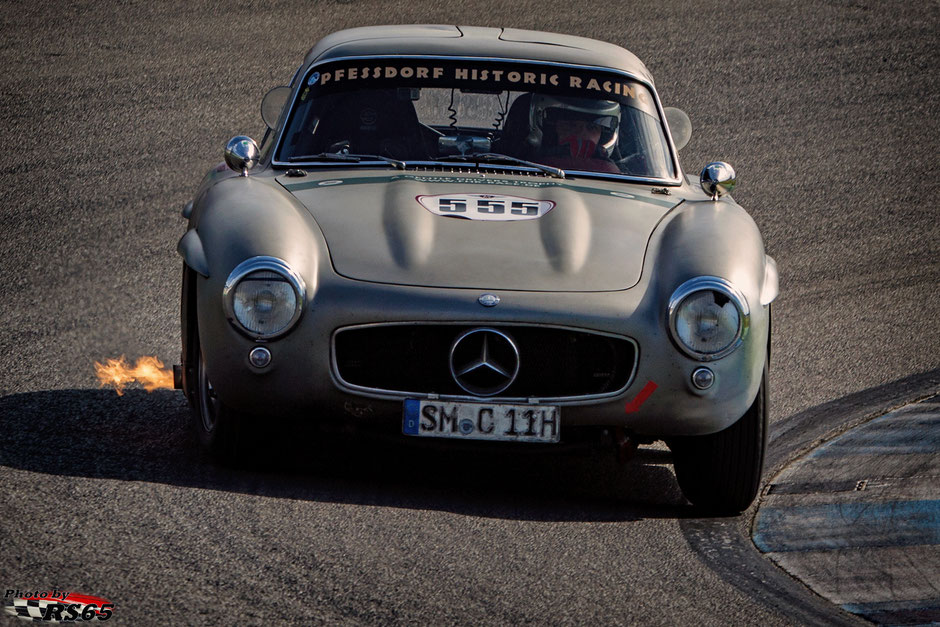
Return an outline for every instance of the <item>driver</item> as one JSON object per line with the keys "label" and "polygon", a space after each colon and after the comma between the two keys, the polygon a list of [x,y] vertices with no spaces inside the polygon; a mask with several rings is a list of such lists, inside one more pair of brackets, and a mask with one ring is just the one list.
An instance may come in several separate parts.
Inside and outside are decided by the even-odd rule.
{"label": "driver", "polygon": [[609,159],[618,141],[618,132],[620,121],[620,105],[614,101],[549,96],[537,94],[532,97],[529,120],[530,132],[527,140],[535,150],[538,160],[546,164],[564,169],[582,170],[620,174],[620,169]]}

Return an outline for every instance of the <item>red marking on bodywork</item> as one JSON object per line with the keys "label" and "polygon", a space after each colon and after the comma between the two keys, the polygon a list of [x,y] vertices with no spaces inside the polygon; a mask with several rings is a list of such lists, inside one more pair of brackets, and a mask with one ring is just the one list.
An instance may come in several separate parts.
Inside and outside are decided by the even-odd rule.
{"label": "red marking on bodywork", "polygon": [[625,409],[625,413],[633,413],[638,411],[643,403],[647,400],[658,387],[654,382],[649,381],[636,396],[633,400],[626,404]]}

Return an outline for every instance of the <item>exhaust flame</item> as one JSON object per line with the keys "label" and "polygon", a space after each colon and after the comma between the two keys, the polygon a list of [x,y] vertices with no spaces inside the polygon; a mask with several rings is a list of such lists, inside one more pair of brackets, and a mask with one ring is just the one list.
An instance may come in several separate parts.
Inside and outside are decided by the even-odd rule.
{"label": "exhaust flame", "polygon": [[142,385],[148,393],[158,389],[174,389],[174,381],[172,368],[165,368],[163,363],[157,358],[152,356],[145,356],[138,358],[135,365],[131,367],[123,355],[116,359],[107,359],[104,364],[95,361],[95,368],[100,387],[113,386],[120,397],[125,389],[129,384],[136,382]]}

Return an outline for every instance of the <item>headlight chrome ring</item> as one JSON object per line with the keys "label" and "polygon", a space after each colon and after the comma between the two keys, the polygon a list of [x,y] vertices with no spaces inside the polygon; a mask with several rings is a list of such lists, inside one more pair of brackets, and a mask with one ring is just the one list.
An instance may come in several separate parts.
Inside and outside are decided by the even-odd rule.
{"label": "headlight chrome ring", "polygon": [[223,304],[226,316],[239,331],[255,339],[272,339],[287,333],[296,323],[302,313],[307,289],[302,277],[284,261],[275,257],[257,256],[242,262],[230,273],[223,290]]}
{"label": "headlight chrome ring", "polygon": [[[713,276],[699,276],[685,282],[676,289],[670,299],[668,307],[668,328],[674,343],[685,353],[696,360],[704,362],[717,360],[731,353],[741,345],[749,329],[749,308],[745,296],[727,280]],[[726,307],[730,303],[734,307],[733,311]]]}

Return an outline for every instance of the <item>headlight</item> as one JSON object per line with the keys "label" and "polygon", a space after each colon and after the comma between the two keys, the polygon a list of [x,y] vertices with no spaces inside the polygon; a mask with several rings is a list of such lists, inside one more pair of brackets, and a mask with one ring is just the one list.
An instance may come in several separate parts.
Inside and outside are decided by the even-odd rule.
{"label": "headlight", "polygon": [[302,278],[283,261],[273,257],[254,257],[238,265],[229,276],[223,292],[223,301],[227,316],[242,331],[255,338],[272,338],[287,332],[299,319],[305,297],[305,287]]}
{"label": "headlight", "polygon": [[725,356],[737,348],[745,337],[749,326],[749,311],[746,299],[732,284],[722,278],[705,276],[692,279],[681,285],[674,293],[669,303],[668,318],[669,329],[676,344],[690,356],[701,361],[712,361]]}

